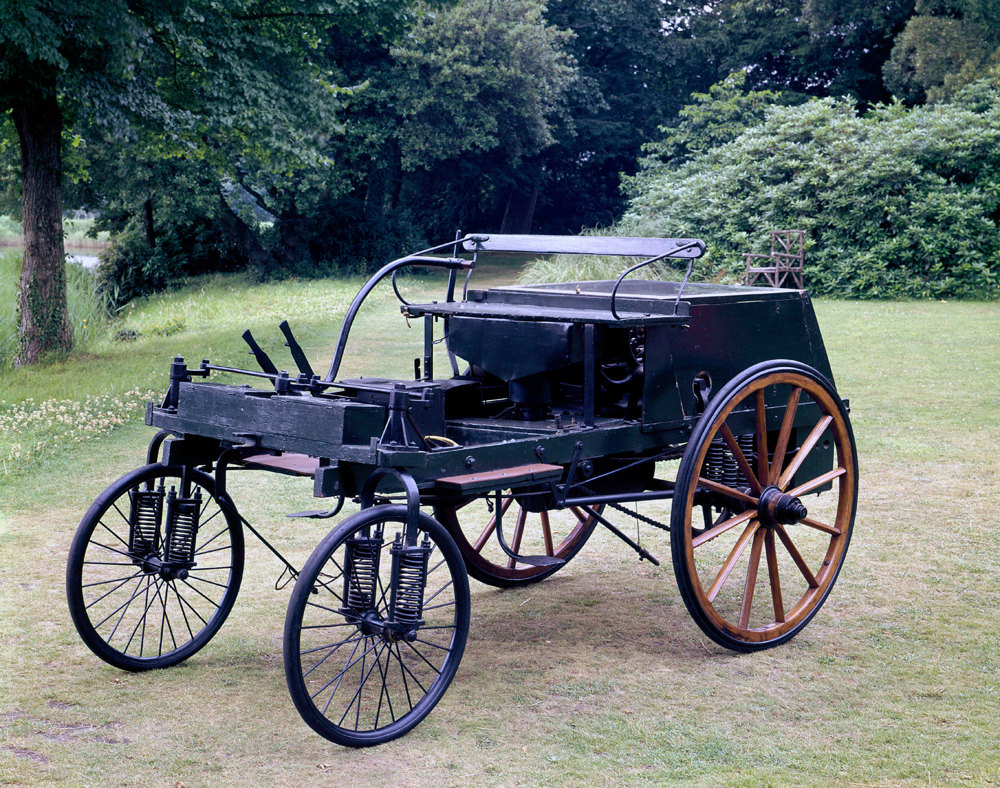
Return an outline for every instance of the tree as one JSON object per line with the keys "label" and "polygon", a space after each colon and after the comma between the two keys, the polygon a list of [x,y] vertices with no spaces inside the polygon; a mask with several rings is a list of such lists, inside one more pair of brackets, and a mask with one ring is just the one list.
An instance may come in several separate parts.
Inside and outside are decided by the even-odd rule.
{"label": "tree", "polygon": [[641,145],[654,135],[659,124],[676,112],[680,91],[688,89],[675,72],[676,60],[672,39],[664,33],[664,19],[669,10],[660,0],[551,0],[545,15],[548,22],[575,34],[564,46],[577,63],[578,77],[567,97],[567,116],[553,128],[557,143],[546,150],[541,158],[542,178],[536,223],[541,231],[574,233],[584,226],[609,225],[625,206],[619,185],[621,172],[633,172]]}
{"label": "tree", "polygon": [[427,200],[429,188],[437,190],[445,203],[439,205],[436,232],[448,232],[500,207],[499,225],[506,231],[529,231],[540,182],[540,154],[555,143],[554,128],[565,116],[567,94],[576,79],[575,62],[563,49],[571,34],[544,21],[545,3],[538,0],[467,0],[459,5],[425,14],[391,52],[393,65],[381,90],[392,99],[399,121],[392,141],[403,171],[410,174],[404,186],[415,203]]}
{"label": "tree", "polygon": [[994,0],[917,0],[914,14],[894,42],[890,61],[883,66],[886,84],[898,97],[915,104],[924,100],[939,101],[951,97],[961,88],[992,73],[994,78],[1000,76],[1000,5]]}
{"label": "tree", "polygon": [[914,0],[886,0],[876,3],[865,0],[805,0],[802,4],[802,18],[807,22],[813,40],[826,52],[831,63],[835,64],[833,75],[827,87],[829,95],[853,95],[866,105],[889,100],[890,94],[883,82],[883,69],[890,56],[895,39],[913,14]]}
{"label": "tree", "polygon": [[769,107],[782,103],[790,103],[782,93],[768,90],[758,91],[747,90],[747,76],[745,71],[735,71],[718,84],[710,87],[707,93],[691,93],[693,102],[680,110],[678,121],[673,127],[661,127],[662,139],[646,144],[643,148],[646,154],[641,164],[647,170],[663,164],[676,168],[692,158],[736,138],[747,128],[763,121]]}
{"label": "tree", "polygon": [[308,4],[242,0],[222,4],[208,0],[176,0],[166,3],[117,0],[1,0],[0,7],[0,108],[10,111],[19,138],[25,249],[18,299],[19,343],[16,364],[32,364],[47,350],[68,350],[73,340],[65,309],[64,249],[62,239],[62,134],[69,127],[99,129],[120,144],[135,142],[142,128],[157,129],[149,145],[158,146],[162,156],[181,156],[208,161],[232,155],[234,149],[256,150],[269,161],[291,160],[314,153],[317,134],[328,128],[332,92],[310,56],[324,22],[351,11]]}
{"label": "tree", "polygon": [[[360,85],[344,113],[344,134],[334,142],[330,157],[344,163],[350,182],[350,194],[325,202],[326,238],[334,237],[355,256],[368,257],[381,251],[378,247],[419,236],[439,238],[455,233],[456,228],[523,227],[529,220],[540,154],[555,144],[557,126],[564,121],[567,94],[575,84],[575,65],[563,49],[570,34],[545,22],[541,0],[468,0],[444,7],[422,4],[407,29],[385,36],[361,36],[348,43],[338,37],[329,54],[348,83]],[[363,250],[360,235],[370,238]]]}

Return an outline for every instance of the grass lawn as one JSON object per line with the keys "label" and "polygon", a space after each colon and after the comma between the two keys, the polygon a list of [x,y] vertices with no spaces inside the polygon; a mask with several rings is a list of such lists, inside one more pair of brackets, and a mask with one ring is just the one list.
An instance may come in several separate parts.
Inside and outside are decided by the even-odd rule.
{"label": "grass lawn", "polygon": [[[473,582],[472,627],[462,666],[442,702],[420,726],[399,741],[367,751],[346,750],[317,737],[301,722],[286,692],[281,661],[281,633],[289,589],[274,590],[282,566],[262,546],[250,539],[241,595],[226,625],[205,649],[177,668],[141,674],[124,674],[97,660],[80,641],[68,617],[63,586],[67,549],[78,520],[94,497],[116,477],[141,463],[151,431],[142,425],[142,402],[163,389],[171,356],[249,364],[239,333],[249,326],[267,351],[287,360],[276,325],[287,316],[317,368],[330,358],[341,316],[359,284],[357,280],[251,285],[235,277],[206,279],[131,308],[112,331],[133,341],[94,340],[84,354],[34,369],[0,373],[0,782],[15,785],[618,785],[1000,784],[996,738],[1000,691],[1000,489],[1000,304],[819,302],[816,306],[839,389],[850,401],[862,472],[855,535],[837,586],[818,617],[790,644],[751,656],[726,652],[704,638],[685,610],[674,582],[665,535],[644,526],[642,541],[664,564],[641,563],[612,536],[597,532],[576,560],[548,581],[526,589],[501,592]],[[331,526],[329,521],[290,521],[285,513],[317,507],[307,483],[258,473],[234,479],[233,494],[242,511],[298,565]],[[342,373],[408,375],[420,350],[422,325],[405,326],[390,292],[379,292],[361,313]],[[410,277],[403,287],[430,297],[441,280]],[[511,270],[482,270],[479,281],[499,280]],[[642,513],[662,519],[663,507],[643,504]]]}

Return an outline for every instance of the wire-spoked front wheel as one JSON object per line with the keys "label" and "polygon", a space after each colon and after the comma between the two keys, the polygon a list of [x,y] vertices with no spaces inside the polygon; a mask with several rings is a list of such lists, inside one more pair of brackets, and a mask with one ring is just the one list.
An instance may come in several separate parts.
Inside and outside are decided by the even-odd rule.
{"label": "wire-spoked front wheel", "polygon": [[216,497],[213,478],[193,468],[152,464],[128,473],[101,493],[82,519],[70,548],[67,570],[67,596],[71,617],[83,641],[98,657],[120,669],[138,671],[171,666],[193,655],[215,635],[231,611],[240,587],[244,561],[244,540],[237,511]]}
{"label": "wire-spoked front wheel", "polygon": [[384,505],[366,509],[344,521],[317,546],[298,577],[287,611],[284,638],[284,664],[289,692],[304,721],[317,733],[341,745],[361,747],[384,743],[405,734],[426,717],[444,693],[455,674],[467,640],[470,616],[469,584],[461,553],[442,525],[421,512],[416,544],[405,544],[406,506]]}

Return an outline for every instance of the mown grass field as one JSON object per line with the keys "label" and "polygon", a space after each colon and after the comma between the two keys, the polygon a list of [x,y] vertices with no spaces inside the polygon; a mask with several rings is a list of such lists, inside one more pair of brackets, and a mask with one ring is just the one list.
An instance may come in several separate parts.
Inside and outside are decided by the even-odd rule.
{"label": "mown grass field", "polygon": [[[368,751],[344,750],[317,737],[300,721],[286,693],[281,663],[281,631],[289,589],[274,590],[281,565],[252,539],[240,598],[224,628],[204,650],[179,667],[145,674],[124,674],[101,662],[80,642],[68,617],[63,589],[66,553],[78,520],[94,497],[116,477],[141,463],[151,431],[140,423],[146,392],[162,390],[171,356],[248,364],[238,333],[250,326],[269,352],[283,354],[276,324],[287,316],[318,367],[331,356],[339,319],[359,283],[353,280],[251,286],[237,278],[217,277],[131,308],[110,332],[135,331],[132,341],[95,340],[83,354],[36,369],[0,372],[0,780],[13,785],[663,785],[1000,785],[997,716],[1000,705],[1000,453],[1000,304],[821,302],[816,305],[840,391],[850,399],[862,470],[856,533],[840,579],[824,609],[800,635],[785,646],[751,656],[725,652],[704,638],[689,618],[675,586],[665,536],[644,526],[642,543],[664,561],[659,569],[643,563],[610,535],[596,534],[576,559],[552,579],[527,589],[501,592],[473,582],[473,621],[463,663],[448,693],[427,720],[402,740]],[[242,477],[232,492],[244,513],[299,565],[330,526],[329,521],[289,521],[284,514],[315,506],[308,484],[260,474]],[[381,292],[362,312],[343,372],[407,376],[420,349],[421,326],[407,328],[390,293]],[[404,286],[430,296],[434,279],[408,279]],[[664,510],[644,504],[642,513],[662,518]],[[485,281],[511,272],[482,270]]]}

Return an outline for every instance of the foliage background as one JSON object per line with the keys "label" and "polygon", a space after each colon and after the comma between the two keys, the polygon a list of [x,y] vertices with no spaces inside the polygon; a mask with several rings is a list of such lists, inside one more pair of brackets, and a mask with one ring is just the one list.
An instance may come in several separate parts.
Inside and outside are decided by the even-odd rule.
{"label": "foliage background", "polygon": [[101,270],[104,297],[114,307],[212,271],[246,271],[252,280],[364,272],[405,251],[452,237],[456,231],[576,233],[585,230],[703,235],[713,250],[702,271],[715,278],[737,278],[741,253],[761,250],[770,229],[800,227],[809,231],[809,285],[820,292],[856,297],[995,297],[997,290],[996,88],[1000,81],[1000,14],[995,0],[719,0],[694,5],[676,0],[347,0],[286,5],[268,0],[186,0],[159,6],[55,0],[3,0],[0,36],[0,211],[19,218],[23,193],[15,109],[49,101],[62,142],[57,182],[65,210],[85,210],[112,240]]}
{"label": "foliage background", "polygon": [[[715,274],[742,275],[744,251],[760,251],[765,229],[804,229],[807,234],[806,279],[811,291],[853,297],[997,297],[1000,278],[1000,91],[988,83],[976,83],[945,104],[909,109],[899,103],[877,106],[861,117],[848,99],[815,99],[799,106],[769,108],[763,119],[719,145],[719,130],[700,126],[688,134],[685,159],[675,153],[665,161],[656,154],[678,144],[671,139],[651,148],[643,169],[629,184],[631,204],[618,229],[637,234],[699,236],[707,241]],[[756,105],[746,108],[742,116],[753,122]],[[694,140],[711,140],[701,148]]]}

